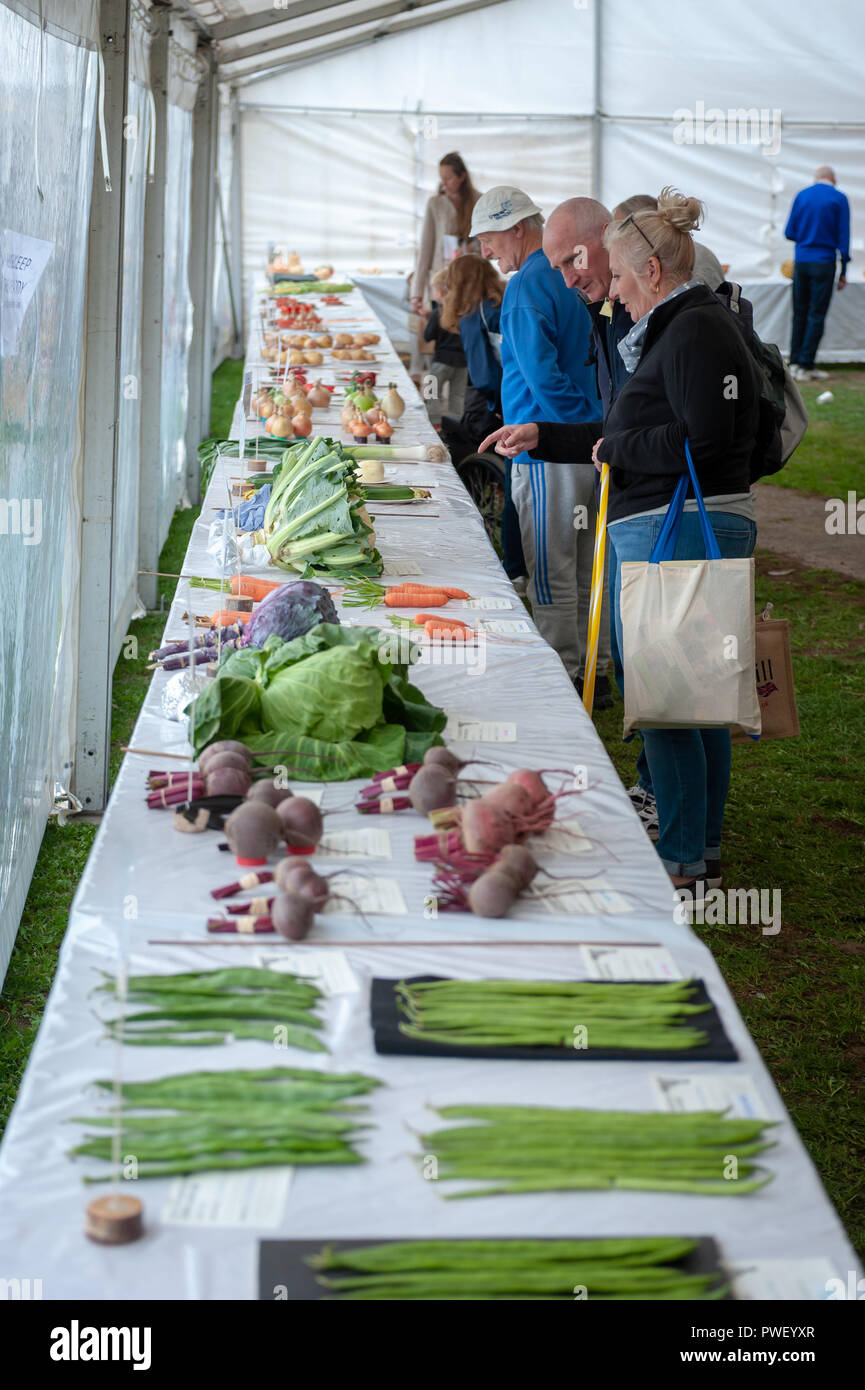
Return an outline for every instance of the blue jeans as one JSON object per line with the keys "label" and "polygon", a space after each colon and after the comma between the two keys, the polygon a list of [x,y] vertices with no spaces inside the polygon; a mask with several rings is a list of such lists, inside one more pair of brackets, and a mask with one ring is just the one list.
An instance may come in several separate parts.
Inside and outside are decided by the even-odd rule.
{"label": "blue jeans", "polygon": [[813,369],[817,350],[823,334],[825,317],[830,305],[835,275],[835,260],[830,261],[795,262],[793,282],[793,315],[790,362],[808,370]]}
{"label": "blue jeans", "polygon": [[[691,877],[705,873],[705,858],[719,859],[724,812],[729,786],[732,741],[728,730],[708,729],[641,730],[658,811],[659,835],[656,848],[668,874]],[[620,567],[623,562],[648,560],[664,520],[663,515],[630,519],[614,524],[608,532],[616,561],[616,588],[613,596],[617,647],[622,652],[621,593]],[[738,558],[752,555],[756,538],[756,525],[749,520],[731,513],[709,512],[710,519],[723,558]],[[683,516],[674,559],[697,559],[706,557],[698,513],[686,512]]]}
{"label": "blue jeans", "polygon": [[[622,661],[616,627],[615,597],[619,583],[619,567],[615,549],[612,543],[612,530],[610,535],[608,581],[610,625],[610,646],[615,681],[620,692],[624,697],[624,681]],[[629,742],[635,737],[639,742],[639,752],[636,765],[637,784],[650,795],[654,795],[647,757],[640,730],[628,735],[624,741]]]}

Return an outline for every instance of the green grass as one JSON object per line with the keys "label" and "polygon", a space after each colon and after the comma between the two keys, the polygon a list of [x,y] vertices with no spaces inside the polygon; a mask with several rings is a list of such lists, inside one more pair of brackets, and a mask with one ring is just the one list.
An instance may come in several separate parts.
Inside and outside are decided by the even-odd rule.
{"label": "green grass", "polygon": [[[827,497],[845,497],[849,490],[857,491],[860,496],[865,492],[865,374],[860,365],[841,364],[830,368],[830,379],[816,384],[800,383],[799,387],[809,413],[809,426],[804,440],[782,471],[761,481],[777,486],[822,494]],[[832,390],[834,401],[822,405],[816,405],[816,397],[827,389]]]}

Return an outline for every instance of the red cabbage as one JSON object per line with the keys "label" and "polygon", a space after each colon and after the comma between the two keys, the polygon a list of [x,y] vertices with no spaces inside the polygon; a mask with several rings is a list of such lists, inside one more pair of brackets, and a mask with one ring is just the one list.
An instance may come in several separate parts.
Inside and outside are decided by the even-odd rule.
{"label": "red cabbage", "polygon": [[339,621],[330,593],[318,584],[305,579],[282,584],[257,605],[247,628],[246,645],[261,647],[271,634],[275,634],[285,642],[301,637],[321,622],[338,625]]}

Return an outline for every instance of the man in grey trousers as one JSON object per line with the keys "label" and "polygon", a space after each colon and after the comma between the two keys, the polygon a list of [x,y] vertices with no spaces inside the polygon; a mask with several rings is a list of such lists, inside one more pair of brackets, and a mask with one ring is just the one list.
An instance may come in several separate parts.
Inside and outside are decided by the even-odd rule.
{"label": "man in grey trousers", "polygon": [[[585,306],[542,252],[543,218],[539,208],[519,189],[501,185],[488,191],[475,206],[470,235],[479,237],[483,255],[496,261],[504,274],[514,272],[506,287],[499,326],[502,337],[502,401],[504,418],[514,424],[548,419],[560,422],[596,421],[602,417],[593,367],[588,364],[591,319]],[[580,689],[585,665],[596,510],[594,475],[589,456],[570,465],[548,465],[522,453],[513,460],[512,495],[519,519],[534,620],[542,636],[557,651],[571,679]],[[594,703],[597,708],[610,707],[613,697],[606,672],[610,657],[608,623],[602,618]]]}

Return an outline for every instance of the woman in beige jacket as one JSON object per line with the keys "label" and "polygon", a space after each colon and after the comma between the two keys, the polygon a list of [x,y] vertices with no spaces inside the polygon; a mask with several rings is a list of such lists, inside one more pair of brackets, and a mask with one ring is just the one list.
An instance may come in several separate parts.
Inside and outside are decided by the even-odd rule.
{"label": "woman in beige jacket", "polygon": [[444,237],[456,237],[456,245],[468,240],[473,208],[480,195],[474,187],[466,166],[458,152],[444,155],[439,165],[440,183],[438,191],[427,203],[417,262],[411,285],[411,302],[413,311],[417,313],[425,302],[431,302],[430,283],[432,276],[453,256],[446,256]]}

